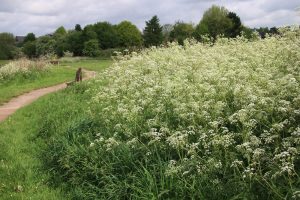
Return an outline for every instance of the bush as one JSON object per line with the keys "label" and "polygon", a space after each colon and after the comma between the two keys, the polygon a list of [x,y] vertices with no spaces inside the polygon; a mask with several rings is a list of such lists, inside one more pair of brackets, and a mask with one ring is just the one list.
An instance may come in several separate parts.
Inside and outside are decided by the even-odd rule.
{"label": "bush", "polygon": [[25,55],[29,58],[33,58],[36,57],[36,42],[34,41],[29,41],[25,43],[22,50]]}
{"label": "bush", "polygon": [[61,176],[63,181],[76,191],[75,198],[80,199],[253,199],[290,199],[299,191],[300,155],[300,98],[299,94],[300,68],[299,40],[300,32],[298,28],[295,32],[283,32],[283,37],[272,37],[251,42],[243,38],[233,39],[218,39],[214,45],[186,42],[183,47],[172,43],[169,48],[152,48],[137,54],[127,55],[99,77],[95,82],[90,83],[89,93],[93,96],[88,110],[89,116],[76,121],[64,133],[54,136],[46,150],[50,168],[55,177]]}
{"label": "bush", "polygon": [[99,47],[99,43],[97,39],[94,39],[90,40],[84,43],[83,55],[84,54],[86,56],[94,57],[98,56],[100,52]]}

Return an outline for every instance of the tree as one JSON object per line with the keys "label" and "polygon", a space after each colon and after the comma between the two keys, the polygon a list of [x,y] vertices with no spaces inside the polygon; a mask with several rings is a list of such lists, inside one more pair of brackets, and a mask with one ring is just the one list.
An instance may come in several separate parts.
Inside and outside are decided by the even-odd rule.
{"label": "tree", "polygon": [[273,35],[278,35],[279,33],[279,31],[277,27],[271,27],[269,31],[270,34]]}
{"label": "tree", "polygon": [[25,55],[30,58],[32,58],[36,57],[37,53],[36,52],[36,41],[27,41],[23,46],[22,50]]}
{"label": "tree", "polygon": [[98,38],[96,31],[95,33],[94,26],[92,25],[88,25],[84,27],[83,33],[83,37],[84,41],[88,41],[93,39],[97,39],[97,36]]}
{"label": "tree", "polygon": [[170,41],[170,34],[174,27],[172,24],[164,24],[162,27],[162,32],[164,40],[164,42],[166,42]]}
{"label": "tree", "polygon": [[62,26],[59,27],[59,29],[58,27],[54,33],[54,36],[57,36],[66,35],[67,33],[66,29]]}
{"label": "tree", "polygon": [[229,30],[233,26],[233,22],[231,20],[228,16],[228,11],[225,7],[221,7],[214,5],[206,11],[205,12],[201,20],[198,25],[197,24],[196,30],[194,35],[196,39],[201,40],[204,35],[207,35],[213,38],[215,41],[218,35],[223,35],[228,36],[228,28]]}
{"label": "tree", "polygon": [[194,30],[194,28],[192,24],[182,22],[179,22],[175,23],[174,27],[170,34],[170,37],[171,41],[175,41],[176,40],[181,45],[183,45],[184,40],[188,38],[191,38],[193,34]]}
{"label": "tree", "polygon": [[54,50],[55,54],[59,57],[62,57],[67,49],[67,36],[68,34],[66,30],[62,25],[61,27],[57,28],[53,35],[53,39],[55,40]]}
{"label": "tree", "polygon": [[144,43],[146,47],[153,46],[158,46],[161,44],[162,44],[163,39],[162,28],[159,23],[159,20],[157,16],[153,16],[149,21],[146,21],[146,26],[143,32],[144,42]]}
{"label": "tree", "polygon": [[232,26],[228,28],[228,36],[233,38],[241,35],[242,29],[242,24],[240,18],[237,14],[233,12],[229,12],[227,16],[232,22]]}
{"label": "tree", "polygon": [[38,56],[51,55],[55,54],[55,46],[56,42],[52,37],[48,36],[40,36],[36,41],[36,55]]}
{"label": "tree", "polygon": [[122,22],[116,26],[116,28],[120,42],[120,44],[123,48],[124,47],[141,46],[143,41],[142,36],[140,32],[137,27],[130,22],[128,21],[124,21]]}
{"label": "tree", "polygon": [[254,34],[254,32],[248,27],[242,25],[242,33],[243,37],[248,38],[246,39],[251,39],[255,37]]}
{"label": "tree", "polygon": [[29,41],[31,41],[31,42],[36,40],[35,34],[33,33],[28,33],[25,37],[23,42],[24,44]]}
{"label": "tree", "polygon": [[119,40],[117,31],[115,26],[112,25],[108,22],[99,22],[94,25],[94,30],[97,34],[97,39],[98,37],[99,44],[102,49],[114,48],[118,46],[119,44]]}
{"label": "tree", "polygon": [[55,40],[56,44],[55,42],[55,54],[59,57],[63,57],[64,55],[64,51],[65,53],[68,49],[67,39],[67,35],[62,35],[64,36],[57,37]]}
{"label": "tree", "polygon": [[76,31],[72,30],[74,31],[70,31],[66,38],[67,48],[70,52],[72,52],[74,56],[81,56],[83,55],[83,51],[84,45],[83,35],[82,31]]}
{"label": "tree", "polygon": [[84,54],[86,56],[95,57],[99,55],[100,53],[99,47],[99,43],[97,39],[92,39],[84,43],[83,55]]}
{"label": "tree", "polygon": [[13,59],[16,54],[16,51],[17,49],[15,45],[15,39],[13,35],[14,34],[8,33],[0,33],[0,59]]}
{"label": "tree", "polygon": [[75,27],[75,31],[82,31],[82,29],[80,25],[81,24],[76,24]]}
{"label": "tree", "polygon": [[269,28],[267,27],[261,27],[257,29],[253,29],[258,32],[261,38],[264,39],[269,32]]}

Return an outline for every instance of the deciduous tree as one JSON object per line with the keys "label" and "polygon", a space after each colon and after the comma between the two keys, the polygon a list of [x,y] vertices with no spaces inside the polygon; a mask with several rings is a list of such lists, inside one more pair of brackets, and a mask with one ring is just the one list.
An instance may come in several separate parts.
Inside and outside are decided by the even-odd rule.
{"label": "deciduous tree", "polygon": [[141,33],[135,25],[128,21],[124,21],[122,22],[116,26],[117,31],[120,41],[120,46],[125,47],[141,46],[143,42],[142,36]]}

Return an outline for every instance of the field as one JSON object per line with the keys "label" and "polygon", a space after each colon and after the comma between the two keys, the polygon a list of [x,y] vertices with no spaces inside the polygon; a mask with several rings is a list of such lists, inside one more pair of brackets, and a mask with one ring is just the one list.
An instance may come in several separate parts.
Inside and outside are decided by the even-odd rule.
{"label": "field", "polygon": [[215,43],[200,43],[193,41],[186,41],[184,45],[170,44],[166,47],[147,49],[141,52],[116,58],[118,61],[106,68],[112,61],[106,61],[100,67],[92,60],[69,61],[62,64],[71,65],[73,69],[86,66],[100,72],[97,78],[40,99],[31,105],[18,111],[14,116],[0,125],[0,199],[7,199],[162,199],[297,199],[300,194],[300,123],[300,95],[299,91],[300,77],[300,29],[282,31],[281,36],[249,40],[244,38],[230,39],[220,39]]}
{"label": "field", "polygon": [[12,98],[26,92],[36,89],[50,86],[65,82],[74,80],[75,74],[77,67],[81,66],[85,69],[96,71],[100,71],[108,66],[113,62],[110,60],[79,60],[81,61],[71,62],[72,61],[62,63],[60,66],[54,66],[49,68],[46,72],[38,73],[34,73],[29,76],[19,75],[14,75],[11,79],[0,82],[0,105]]}
{"label": "field", "polygon": [[112,64],[112,60],[108,59],[99,61],[100,60],[94,59],[77,59],[79,60],[73,59],[69,59],[67,60],[63,60],[61,63],[62,66],[70,66],[73,68],[77,68],[81,67],[85,69],[95,71],[100,72],[107,68],[107,66],[111,65]]}
{"label": "field", "polygon": [[9,60],[0,60],[0,67],[10,62],[9,61]]}

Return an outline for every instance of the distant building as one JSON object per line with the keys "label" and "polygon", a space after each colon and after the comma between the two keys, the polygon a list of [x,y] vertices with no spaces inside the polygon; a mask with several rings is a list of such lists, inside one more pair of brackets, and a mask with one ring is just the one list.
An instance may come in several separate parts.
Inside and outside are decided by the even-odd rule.
{"label": "distant building", "polygon": [[16,36],[15,39],[16,43],[22,43],[24,41],[25,37],[26,36]]}

